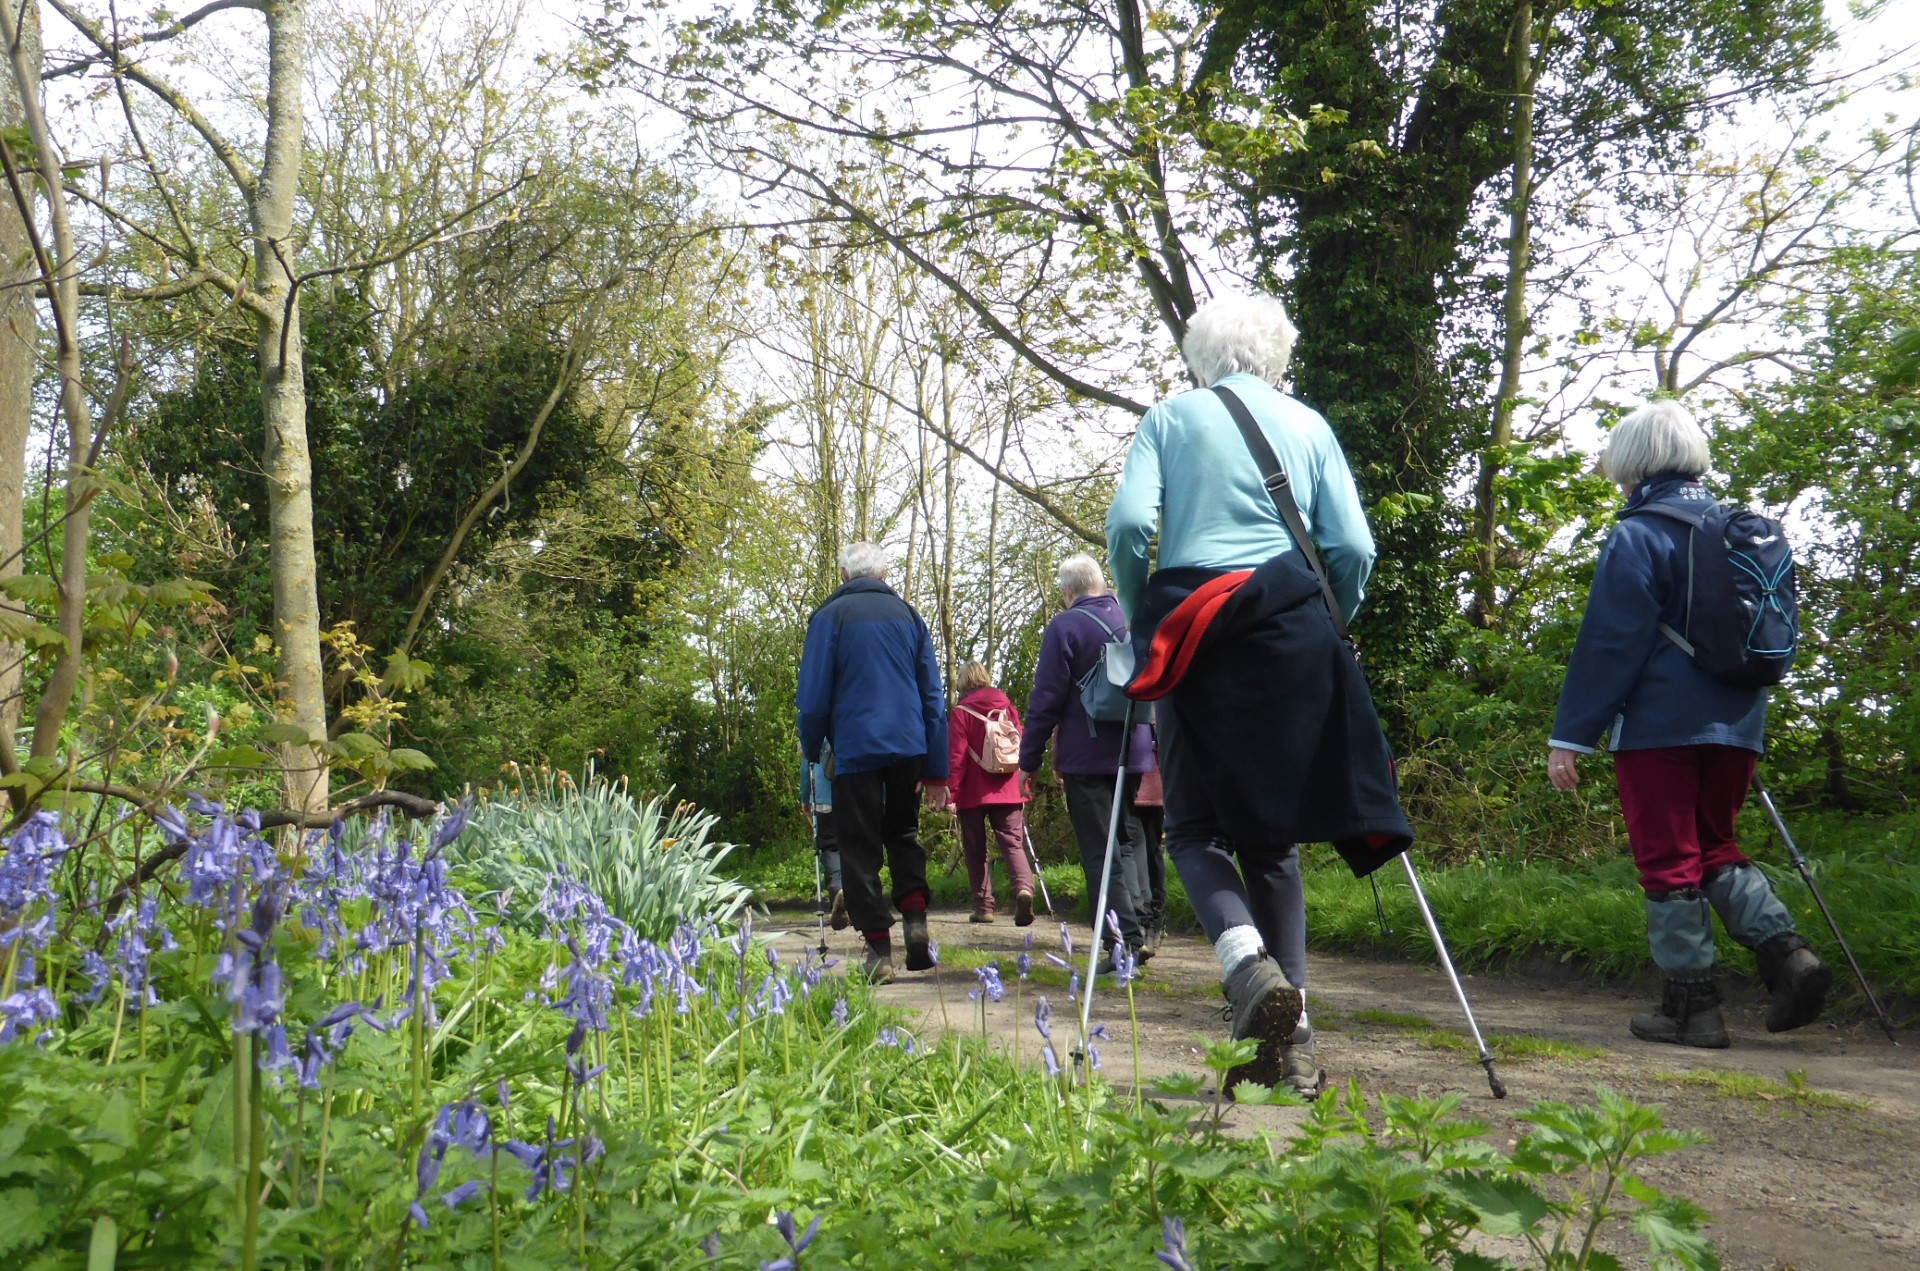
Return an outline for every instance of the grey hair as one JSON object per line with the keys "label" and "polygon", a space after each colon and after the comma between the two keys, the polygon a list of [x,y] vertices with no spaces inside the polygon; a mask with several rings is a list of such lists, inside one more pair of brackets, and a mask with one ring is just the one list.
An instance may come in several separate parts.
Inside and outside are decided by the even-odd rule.
{"label": "grey hair", "polygon": [[1091,555],[1080,553],[1069,557],[1060,563],[1056,572],[1056,584],[1065,592],[1075,597],[1085,597],[1105,594],[1109,591],[1101,565]]}
{"label": "grey hair", "polygon": [[1202,387],[1210,387],[1232,373],[1248,373],[1268,383],[1278,383],[1285,375],[1298,332],[1278,298],[1263,294],[1230,294],[1215,298],[1200,308],[1190,319],[1180,347],[1186,363]]}
{"label": "grey hair", "polygon": [[1629,491],[1656,474],[1675,472],[1698,478],[1711,465],[1707,437],[1689,411],[1676,400],[1664,399],[1649,403],[1628,415],[1613,430],[1599,461],[1604,475]]}
{"label": "grey hair", "polygon": [[840,551],[838,559],[839,568],[850,578],[868,577],[878,579],[885,579],[889,563],[884,550],[876,543],[860,541],[846,544]]}

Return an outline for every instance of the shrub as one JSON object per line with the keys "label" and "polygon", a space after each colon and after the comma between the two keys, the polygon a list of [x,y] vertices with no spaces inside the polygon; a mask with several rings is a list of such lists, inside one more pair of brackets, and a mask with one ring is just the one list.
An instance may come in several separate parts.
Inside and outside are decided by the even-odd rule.
{"label": "shrub", "polygon": [[598,895],[611,913],[644,936],[661,939],[683,921],[728,923],[748,900],[748,889],[718,871],[735,846],[709,838],[717,818],[683,802],[668,806],[668,795],[638,801],[621,784],[608,781],[589,771],[584,783],[549,778],[515,797],[496,799],[475,809],[467,833],[454,845],[453,858],[479,883],[478,892],[538,896],[552,875],[571,878]]}

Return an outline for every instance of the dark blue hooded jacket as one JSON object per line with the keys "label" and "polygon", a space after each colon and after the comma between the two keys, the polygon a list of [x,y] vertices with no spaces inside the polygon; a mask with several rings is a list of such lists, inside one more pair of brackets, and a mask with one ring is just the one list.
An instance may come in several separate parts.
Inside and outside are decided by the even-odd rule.
{"label": "dark blue hooded jacket", "polygon": [[[1733,687],[1711,677],[1659,630],[1659,624],[1682,625],[1688,589],[1688,527],[1666,516],[1642,515],[1621,518],[1601,551],[1583,620],[1566,673],[1550,745],[1591,754],[1605,733],[1609,751],[1723,744],[1763,752],[1768,690]],[[1628,512],[1655,501],[1687,503],[1711,498],[1695,480],[1680,474],[1660,474],[1637,487],[1625,507]]]}
{"label": "dark blue hooded jacket", "polygon": [[878,770],[904,759],[924,756],[923,779],[944,783],[949,773],[944,689],[928,630],[917,612],[882,580],[862,577],[846,581],[811,617],[801,662],[796,702],[803,750],[808,761],[819,761],[823,742],[831,741],[836,776]]}

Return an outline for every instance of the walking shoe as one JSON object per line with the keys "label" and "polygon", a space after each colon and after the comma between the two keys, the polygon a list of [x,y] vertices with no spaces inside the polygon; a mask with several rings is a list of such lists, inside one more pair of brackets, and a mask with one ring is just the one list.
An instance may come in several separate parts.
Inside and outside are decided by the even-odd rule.
{"label": "walking shoe", "polygon": [[862,967],[870,984],[877,985],[889,983],[893,978],[893,971],[890,940],[870,940],[866,942],[865,956]]}
{"label": "walking shoe", "polygon": [[1691,982],[1668,979],[1665,983],[1662,1004],[1655,1012],[1634,1015],[1630,1021],[1630,1030],[1634,1036],[1646,1041],[1712,1049],[1727,1048],[1730,1043],[1716,986],[1711,980]]}
{"label": "walking shoe", "polygon": [[1833,971],[1818,959],[1802,935],[1789,932],[1767,941],[1756,949],[1763,981],[1771,992],[1771,1001],[1764,1025],[1769,1032],[1783,1032],[1799,1028],[1814,1021],[1823,1009],[1825,996],[1833,981]]}
{"label": "walking shoe", "polygon": [[1296,1028],[1288,1042],[1281,1047],[1282,1084],[1299,1097],[1310,1100],[1316,1099],[1325,1089],[1325,1074],[1316,1064],[1314,1035],[1311,1025],[1303,1021]]}
{"label": "walking shoe", "polygon": [[1278,963],[1263,950],[1242,960],[1222,984],[1232,1025],[1232,1040],[1256,1040],[1259,1045],[1253,1060],[1230,1069],[1223,1081],[1229,1096],[1236,1085],[1244,1081],[1275,1088],[1285,1079],[1283,1054],[1299,1022],[1303,1005],[1300,991],[1291,985]]}
{"label": "walking shoe", "polygon": [[924,911],[903,914],[903,928],[906,947],[905,968],[909,971],[923,971],[932,969],[935,965],[929,946],[930,940],[927,918]]}
{"label": "walking shoe", "polygon": [[848,913],[845,900],[844,891],[835,891],[829,920],[831,928],[836,931],[845,930],[850,924],[850,917]]}
{"label": "walking shoe", "polygon": [[995,917],[991,912],[977,909],[969,916],[969,922],[975,924],[991,924],[995,922]]}
{"label": "walking shoe", "polygon": [[1017,927],[1027,927],[1032,925],[1034,919],[1033,896],[1029,891],[1015,894],[1015,916],[1014,920]]}

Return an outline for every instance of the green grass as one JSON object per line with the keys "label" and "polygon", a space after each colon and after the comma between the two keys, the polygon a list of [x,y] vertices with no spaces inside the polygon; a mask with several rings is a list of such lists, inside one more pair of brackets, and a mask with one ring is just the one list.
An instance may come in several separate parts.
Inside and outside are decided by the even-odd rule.
{"label": "green grass", "polygon": [[[1409,1013],[1373,1010],[1364,1010],[1341,1014],[1316,1007],[1315,1020],[1329,1023],[1336,1027],[1343,1022],[1390,1028],[1403,1032],[1434,1049],[1455,1053],[1474,1054],[1475,1050],[1469,1038],[1444,1028],[1421,1016]],[[1572,1064],[1604,1058],[1607,1052],[1602,1048],[1534,1035],[1490,1033],[1486,1035],[1487,1044],[1501,1060],[1515,1062],[1543,1060]]]}
{"label": "green grass", "polygon": [[1871,1111],[1871,1105],[1865,1101],[1811,1088],[1803,1070],[1787,1070],[1785,1083],[1754,1074],[1712,1070],[1690,1070],[1677,1073],[1661,1074],[1658,1079],[1665,1084],[1683,1087],[1704,1088],[1720,1096],[1770,1104],[1776,1103],[1809,1109],[1835,1109],[1858,1112]]}

